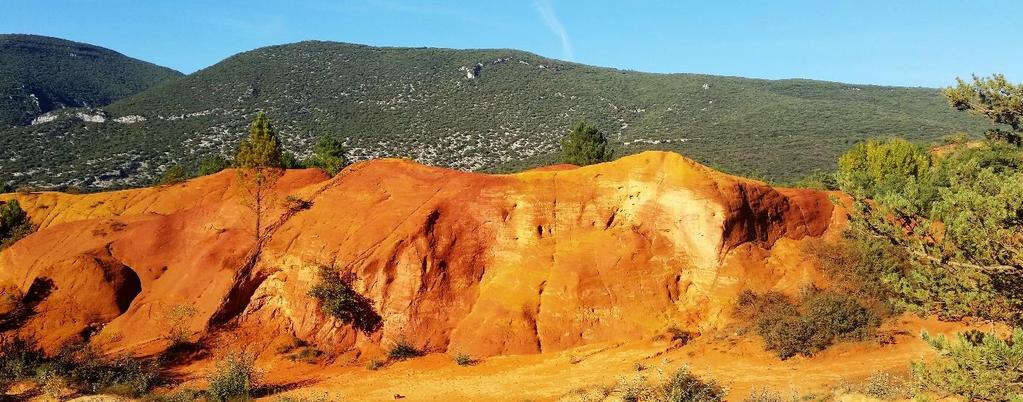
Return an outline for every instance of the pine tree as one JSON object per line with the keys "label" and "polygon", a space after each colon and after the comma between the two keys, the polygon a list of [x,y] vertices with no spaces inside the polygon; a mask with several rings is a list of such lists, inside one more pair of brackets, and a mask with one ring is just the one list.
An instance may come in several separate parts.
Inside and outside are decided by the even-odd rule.
{"label": "pine tree", "polygon": [[264,112],[259,112],[251,125],[249,138],[239,144],[235,158],[241,187],[245,193],[245,205],[253,211],[255,222],[255,235],[258,240],[262,235],[262,219],[275,197],[273,188],[284,172],[282,165],[282,149],[277,135]]}
{"label": "pine tree", "polygon": [[576,165],[581,166],[604,162],[611,160],[613,152],[609,146],[608,141],[604,133],[600,131],[596,126],[589,125],[585,122],[580,122],[561,142],[563,162]]}
{"label": "pine tree", "polygon": [[957,78],[957,86],[945,88],[944,93],[948,100],[950,105],[959,110],[986,117],[996,123],[1009,126],[1011,130],[996,129],[988,130],[984,135],[989,139],[1002,141],[1018,146],[1023,145],[1023,136],[1019,133],[1023,132],[1023,84],[1015,84],[1008,82],[1003,74],[994,74],[990,77],[980,77],[973,75],[971,83]]}

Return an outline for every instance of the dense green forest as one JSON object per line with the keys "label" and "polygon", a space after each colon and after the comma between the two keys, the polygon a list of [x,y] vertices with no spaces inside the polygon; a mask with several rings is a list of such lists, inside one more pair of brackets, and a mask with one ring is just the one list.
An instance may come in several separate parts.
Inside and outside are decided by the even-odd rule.
{"label": "dense green forest", "polygon": [[690,74],[654,74],[595,67],[560,61],[514,50],[457,50],[422,48],[383,48],[331,42],[304,42],[246,51],[186,77],[175,79],[108,106],[106,122],[92,123],[68,115],[44,124],[0,130],[0,175],[9,175],[14,183],[40,186],[67,185],[105,187],[148,183],[172,165],[195,167],[200,159],[211,154],[230,155],[257,111],[263,110],[275,122],[286,150],[304,158],[322,134],[340,138],[354,161],[387,156],[409,157],[425,163],[462,169],[505,172],[558,160],[560,139],[580,121],[588,121],[605,132],[616,157],[648,149],[673,150],[723,170],[787,182],[819,170],[832,171],[836,157],[855,142],[874,136],[897,136],[927,142],[958,131],[980,132],[991,124],[948,109],[938,89],[871,86],[804,80],[765,80]]}
{"label": "dense green forest", "polygon": [[91,45],[54,38],[31,35],[0,35],[0,127],[29,124],[34,118],[52,110],[70,107],[101,107],[115,101],[149,88],[165,80],[181,76],[180,72],[131,58],[111,50]]}

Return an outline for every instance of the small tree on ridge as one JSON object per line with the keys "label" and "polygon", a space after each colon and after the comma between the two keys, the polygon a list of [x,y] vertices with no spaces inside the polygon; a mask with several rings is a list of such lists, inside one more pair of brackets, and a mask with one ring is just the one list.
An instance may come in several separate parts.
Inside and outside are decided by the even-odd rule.
{"label": "small tree on ridge", "polygon": [[590,125],[585,122],[580,122],[572,131],[571,133],[562,139],[561,144],[563,162],[581,166],[604,162],[611,160],[613,152],[604,133],[600,131],[597,127]]}
{"label": "small tree on ridge", "polygon": [[282,165],[282,150],[279,139],[264,112],[259,112],[251,125],[249,138],[241,142],[238,147],[235,159],[238,170],[239,181],[245,197],[244,204],[253,211],[255,222],[255,236],[258,240],[262,235],[262,217],[272,205],[275,196],[273,188],[284,172]]}

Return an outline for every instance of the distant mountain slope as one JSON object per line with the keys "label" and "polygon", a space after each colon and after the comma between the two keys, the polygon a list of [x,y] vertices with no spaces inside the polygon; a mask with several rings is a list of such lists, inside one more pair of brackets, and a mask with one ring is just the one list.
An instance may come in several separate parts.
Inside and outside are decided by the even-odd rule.
{"label": "distant mountain slope", "polygon": [[128,57],[114,51],[96,46],[43,36],[12,34],[0,36],[0,126],[27,124],[34,118],[52,110],[67,107],[93,107],[104,106],[114,101],[139,92],[167,79],[180,76],[179,72]]}
{"label": "distant mountain slope", "polygon": [[[313,138],[324,132],[343,136],[356,159],[402,155],[426,163],[471,170],[504,170],[552,160],[560,138],[573,123],[586,119],[605,128],[621,155],[647,149],[673,150],[728,171],[758,173],[773,179],[792,179],[834,164],[835,157],[853,142],[870,136],[897,135],[928,141],[958,130],[978,130],[987,124],[950,109],[936,89],[869,86],[802,80],[777,81],[688,74],[653,74],[594,67],[549,59],[516,50],[460,50],[417,48],[384,48],[329,42],[304,42],[246,51],[184,78],[177,79],[112,104],[103,112],[61,117],[45,124],[0,131],[0,173],[14,174],[17,182],[44,184],[107,185],[144,183],[171,163],[194,164],[202,155],[213,152],[229,153],[244,132],[246,124],[257,110],[266,110],[284,137],[286,146],[300,155],[308,151]],[[83,116],[103,123],[83,122]]]}

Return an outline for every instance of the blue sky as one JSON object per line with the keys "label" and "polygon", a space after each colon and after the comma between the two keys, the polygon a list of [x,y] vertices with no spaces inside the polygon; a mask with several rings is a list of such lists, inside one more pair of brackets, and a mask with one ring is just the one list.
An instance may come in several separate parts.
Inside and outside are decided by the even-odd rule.
{"label": "blue sky", "polygon": [[[342,41],[374,45],[467,48],[513,48],[587,64],[654,72],[686,72],[766,78],[810,78],[845,82],[937,87],[951,84],[956,76],[1002,72],[1013,81],[1023,81],[1023,46],[1010,38],[1018,16],[1023,15],[1023,1],[920,0],[808,1],[607,1],[529,0],[437,1],[387,0],[313,1],[230,0],[5,0],[0,18],[0,32],[49,35],[101,45],[141,59],[189,72],[208,66],[236,53],[267,45],[311,39]],[[1000,34],[987,33],[1000,24],[1005,26]]]}

